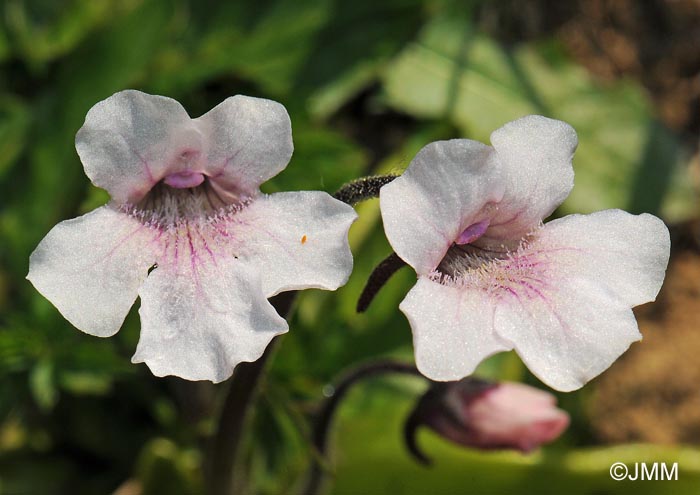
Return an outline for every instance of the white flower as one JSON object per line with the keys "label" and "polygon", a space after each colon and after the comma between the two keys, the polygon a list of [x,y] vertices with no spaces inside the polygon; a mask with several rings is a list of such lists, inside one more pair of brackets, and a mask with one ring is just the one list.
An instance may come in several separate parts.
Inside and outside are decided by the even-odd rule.
{"label": "white flower", "polygon": [[423,374],[435,380],[456,380],[472,373],[480,362],[494,353],[514,349],[533,373],[550,386],[563,392],[577,389],[609,367],[633,342],[641,338],[631,307],[654,300],[663,282],[670,249],[669,233],[662,221],[648,213],[636,216],[619,210],[607,210],[588,215],[573,215],[541,224],[568,195],[573,186],[572,156],[577,144],[576,132],[566,123],[531,115],[507,124],[490,135],[493,147],[469,140],[454,140],[431,143],[420,151],[403,175],[381,189],[381,211],[388,240],[398,255],[416,270],[419,280],[400,305],[412,326],[417,365]]}
{"label": "white flower", "polygon": [[141,337],[132,362],[145,362],[156,376],[175,375],[188,379],[222,382],[239,362],[256,360],[274,336],[286,332],[289,327],[266,299],[280,292],[311,287],[334,290],[346,282],[353,265],[346,234],[356,215],[353,209],[323,192],[291,192],[266,195],[259,192],[259,185],[285,169],[293,150],[289,117],[283,106],[273,101],[234,95],[201,117],[192,120],[176,100],[129,90],[114,95],[92,107],[76,137],[76,147],[90,180],[110,193],[112,202],[81,217],[60,223],[49,232],[31,256],[28,279],[77,329],[103,338],[117,333],[138,295],[141,299]]}

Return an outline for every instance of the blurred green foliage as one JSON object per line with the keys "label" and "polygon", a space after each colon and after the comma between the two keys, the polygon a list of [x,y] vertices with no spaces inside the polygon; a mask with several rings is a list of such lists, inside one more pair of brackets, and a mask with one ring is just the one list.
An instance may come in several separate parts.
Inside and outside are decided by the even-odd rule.
{"label": "blurred green foliage", "polygon": [[[236,92],[282,101],[291,113],[296,150],[288,169],[266,185],[264,190],[319,189],[333,192],[344,182],[363,174],[401,171],[422,146],[433,140],[464,136],[487,141],[490,132],[508,120],[533,112],[567,120],[577,128],[581,143],[576,158],[577,187],[562,211],[590,211],[611,206],[658,213],[673,221],[689,216],[697,205],[687,178],[687,149],[655,119],[647,96],[634,81],[600,86],[550,39],[508,47],[480,32],[469,14],[479,3],[432,0],[263,0],[230,2],[182,0],[4,0],[0,12],[0,493],[79,494],[110,493],[129,479],[136,479],[147,494],[201,493],[201,462],[213,427],[211,417],[224,386],[153,378],[145,367],[128,363],[138,338],[138,317],[133,310],[118,337],[102,340],[79,333],[24,280],[30,252],[56,222],[82,214],[107,200],[106,194],[88,183],[74,149],[73,138],[90,106],[124,87],[175,97],[196,117]],[[378,355],[412,358],[410,329],[396,307],[416,278],[406,269],[392,279],[366,314],[355,315],[355,302],[372,268],[391,251],[382,233],[377,203],[360,205],[360,219],[350,233],[357,266],[347,286],[334,293],[307,291],[300,299],[267,378],[245,446],[251,484],[260,493],[287,493],[303,473],[311,454],[307,421],[326,383],[346,366]],[[365,398],[353,394],[342,416],[336,493],[452,493],[477,485],[479,494],[508,488],[523,493],[561,493],[575,483],[581,493],[612,493],[606,465],[619,451],[603,452],[594,469],[577,469],[589,458],[575,449],[590,443],[582,410],[586,392],[566,396],[565,404],[576,420],[568,437],[549,454],[528,458],[467,453],[441,446],[433,454],[441,467],[432,474],[409,463],[398,443],[401,414],[421,387],[412,381],[369,386]],[[489,360],[480,371],[490,376],[529,380],[518,361],[507,355]],[[698,459],[681,465],[683,489],[698,480]],[[655,493],[683,493],[680,485],[654,485]],[[660,455],[670,460],[691,453],[666,449]],[[625,459],[649,460],[632,446]],[[539,482],[525,473],[529,468],[543,475]]]}

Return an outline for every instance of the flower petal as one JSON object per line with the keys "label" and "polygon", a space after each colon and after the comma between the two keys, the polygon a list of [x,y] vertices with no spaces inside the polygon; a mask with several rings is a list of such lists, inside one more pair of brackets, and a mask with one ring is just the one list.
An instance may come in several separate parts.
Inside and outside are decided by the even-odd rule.
{"label": "flower petal", "polygon": [[237,215],[236,219],[240,226],[237,234],[246,238],[242,257],[260,269],[263,291],[267,297],[289,290],[311,288],[334,290],[346,282],[352,270],[353,260],[348,241],[348,230],[357,217],[353,208],[333,198],[325,192],[305,191],[280,193],[260,196]]}
{"label": "flower petal", "polygon": [[648,214],[635,216],[620,210],[607,210],[589,215],[571,215],[549,223],[535,233],[530,244],[521,254],[521,261],[512,265],[522,267],[521,281],[513,280],[513,287],[522,286],[509,296],[500,299],[495,318],[495,332],[513,344],[530,369],[544,382],[561,391],[575,390],[606,369],[635,341],[641,339],[631,307],[654,299],[661,286],[669,256],[670,244],[668,231],[662,221]]}
{"label": "flower petal", "polygon": [[62,222],[55,226],[40,243],[31,255],[28,278],[40,293],[53,303],[63,316],[79,329],[89,334],[104,337],[113,335],[118,331],[137,296],[137,292],[155,258],[149,249],[150,234],[147,228],[133,218],[106,205],[80,217]]}
{"label": "flower petal", "polygon": [[467,227],[485,219],[474,217],[480,214],[487,203],[500,201],[503,193],[503,187],[493,160],[493,149],[479,142],[468,140],[451,140],[432,143],[424,147],[413,160],[404,174],[381,189],[380,203],[385,232],[390,243],[397,254],[421,275],[427,275],[436,268],[450,246]]}
{"label": "flower petal", "polygon": [[552,388],[562,391],[576,390],[609,367],[633,342],[641,339],[634,316],[629,306],[617,298],[603,286],[582,278],[561,277],[557,283],[557,287],[539,297],[522,297],[500,302],[494,315],[494,326],[498,334],[514,344],[516,350],[530,370],[541,380]]}
{"label": "flower petal", "polygon": [[493,333],[493,303],[483,291],[462,289],[443,285],[420,276],[417,283],[399,306],[408,319],[413,333],[416,361],[419,371],[429,378],[440,381],[448,381],[460,379],[472,373],[482,361],[493,354],[512,349]]}
{"label": "flower petal", "polygon": [[262,183],[276,175],[286,167],[293,152],[293,148],[290,118],[284,106],[279,103],[265,99],[237,95],[227,99],[202,116],[194,120],[209,140],[208,149],[208,174],[216,184],[227,191],[236,190],[245,195],[252,195]]}
{"label": "flower petal", "polygon": [[[634,306],[655,300],[663,282],[670,252],[670,238],[667,226],[658,218],[650,214],[635,215],[619,210],[606,210],[587,215],[572,215],[549,222],[538,234],[540,244],[546,245],[550,249],[559,249],[556,262],[572,273],[603,285],[617,297],[629,306]],[[560,249],[574,246],[575,249]]]}
{"label": "flower petal", "polygon": [[231,376],[234,368],[238,363],[256,361],[274,336],[288,331],[287,322],[278,315],[262,293],[260,279],[255,272],[240,262],[232,262],[226,265],[220,263],[217,267],[201,265],[195,274],[157,268],[151,273],[139,292],[142,302],[140,312],[142,327],[140,339],[132,363],[145,362],[156,376],[174,375],[190,380],[208,380],[219,383]]}
{"label": "flower petal", "polygon": [[93,106],[88,113],[84,124],[76,135],[76,148],[89,178],[96,185],[107,190],[118,203],[136,203],[163,177],[170,168],[178,168],[178,157],[183,153],[201,152],[202,136],[194,127],[186,111],[175,99],[152,95],[133,90],[125,90],[117,93]]}
{"label": "flower petal", "polygon": [[488,234],[492,237],[508,239],[518,238],[535,228],[559,206],[569,194],[573,186],[573,177],[572,158],[578,142],[574,129],[566,123],[536,115],[530,115],[508,123],[491,134],[491,142],[496,151],[506,187],[502,202],[499,206],[499,213],[492,219]]}

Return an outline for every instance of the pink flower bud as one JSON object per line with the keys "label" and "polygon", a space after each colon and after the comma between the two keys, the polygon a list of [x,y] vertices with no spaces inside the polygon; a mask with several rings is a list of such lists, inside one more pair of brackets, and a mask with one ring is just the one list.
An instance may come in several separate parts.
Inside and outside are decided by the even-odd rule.
{"label": "pink flower bud", "polygon": [[426,425],[445,438],[461,445],[483,449],[516,449],[524,452],[528,452],[559,437],[569,424],[569,417],[566,412],[556,407],[556,399],[553,395],[529,386],[515,383],[497,383],[493,384],[466,379],[461,381],[447,384],[437,407],[431,407],[423,421]]}

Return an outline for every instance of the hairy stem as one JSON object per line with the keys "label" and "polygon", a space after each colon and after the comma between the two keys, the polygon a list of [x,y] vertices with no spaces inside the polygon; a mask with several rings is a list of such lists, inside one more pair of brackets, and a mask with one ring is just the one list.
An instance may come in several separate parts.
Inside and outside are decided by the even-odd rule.
{"label": "hairy stem", "polygon": [[379,197],[380,188],[397,178],[397,175],[379,175],[360,178],[352,181],[342,186],[334,195],[335,198],[352,206],[362,201],[373,198]]}
{"label": "hairy stem", "polygon": [[[208,466],[207,491],[208,495],[233,495],[234,491],[236,460],[247,416],[255,397],[259,381],[264,372],[266,364],[274,350],[277,339],[274,339],[268,346],[262,356],[254,362],[239,364],[230,382],[228,391],[223,404],[219,418],[215,435],[212,441]],[[270,301],[280,315],[286,317],[290,311],[296,292],[286,292],[274,297]]]}
{"label": "hairy stem", "polygon": [[343,399],[353,385],[367,378],[390,373],[405,374],[417,376],[422,376],[414,365],[410,364],[387,360],[381,360],[362,364],[343,373],[334,385],[332,394],[326,398],[321,407],[313,426],[312,441],[318,455],[313,459],[306,487],[303,492],[304,495],[316,495],[321,488],[325,471],[324,466],[328,445],[328,439],[334,415]]}

